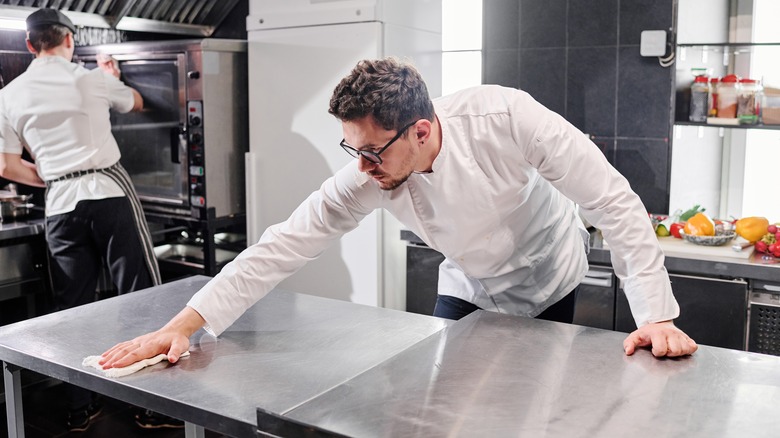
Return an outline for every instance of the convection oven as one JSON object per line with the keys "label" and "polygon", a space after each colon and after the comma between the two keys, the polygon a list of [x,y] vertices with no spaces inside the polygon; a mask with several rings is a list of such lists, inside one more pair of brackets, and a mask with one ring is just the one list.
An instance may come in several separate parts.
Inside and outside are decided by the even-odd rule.
{"label": "convection oven", "polygon": [[130,175],[146,211],[154,211],[203,219],[208,217],[208,210],[213,209],[215,218],[245,212],[244,155],[248,150],[246,43],[242,41],[209,39],[154,42],[138,42],[82,47],[77,48],[75,60],[88,68],[95,68],[97,54],[109,54],[118,60],[123,82],[140,92],[144,100],[144,111],[122,114],[111,111],[112,131],[122,153],[121,162]]}

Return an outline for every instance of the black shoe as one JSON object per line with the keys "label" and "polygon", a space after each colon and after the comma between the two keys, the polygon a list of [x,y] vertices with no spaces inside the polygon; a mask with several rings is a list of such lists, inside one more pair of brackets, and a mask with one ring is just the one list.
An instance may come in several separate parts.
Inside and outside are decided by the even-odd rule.
{"label": "black shoe", "polygon": [[145,410],[135,415],[135,421],[138,426],[144,429],[155,429],[166,428],[177,429],[184,428],[184,421],[149,410]]}
{"label": "black shoe", "polygon": [[102,411],[103,407],[102,403],[96,402],[91,403],[84,408],[70,411],[67,417],[67,429],[71,432],[81,432],[85,431],[89,428],[91,421],[95,419]]}

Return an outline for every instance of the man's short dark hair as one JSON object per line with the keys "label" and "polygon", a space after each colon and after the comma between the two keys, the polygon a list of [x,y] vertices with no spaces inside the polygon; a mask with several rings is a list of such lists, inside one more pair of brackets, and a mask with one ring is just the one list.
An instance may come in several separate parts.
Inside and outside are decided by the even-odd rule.
{"label": "man's short dark hair", "polygon": [[417,70],[410,64],[402,62],[395,58],[360,61],[348,76],[337,85],[330,100],[329,112],[342,121],[355,121],[369,115],[385,130],[397,130],[405,125],[418,119],[424,118],[433,122],[434,110],[425,82]]}

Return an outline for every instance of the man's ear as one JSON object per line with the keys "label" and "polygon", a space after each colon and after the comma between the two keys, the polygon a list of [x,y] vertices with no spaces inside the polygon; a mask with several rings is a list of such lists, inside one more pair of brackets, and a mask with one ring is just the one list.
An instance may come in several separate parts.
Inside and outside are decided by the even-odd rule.
{"label": "man's ear", "polygon": [[431,134],[431,122],[426,119],[421,119],[417,126],[416,135],[417,141],[423,143],[428,140]]}
{"label": "man's ear", "polygon": [[66,48],[70,49],[71,48],[74,46],[74,37],[73,33],[69,32],[66,36],[65,40],[65,44]]}
{"label": "man's ear", "polygon": [[37,56],[38,54],[28,37],[26,40],[26,44],[28,51],[32,54]]}

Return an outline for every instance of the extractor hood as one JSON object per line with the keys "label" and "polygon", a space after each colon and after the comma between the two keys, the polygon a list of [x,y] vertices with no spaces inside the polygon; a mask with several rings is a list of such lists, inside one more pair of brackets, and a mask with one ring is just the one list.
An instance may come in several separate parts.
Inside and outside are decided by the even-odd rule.
{"label": "extractor hood", "polygon": [[164,33],[185,35],[210,36],[236,5],[239,0],[0,0],[0,19],[23,20],[32,12],[40,8],[53,8],[61,10],[78,26],[113,29],[127,31]]}

